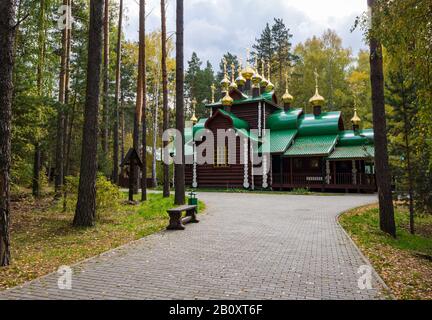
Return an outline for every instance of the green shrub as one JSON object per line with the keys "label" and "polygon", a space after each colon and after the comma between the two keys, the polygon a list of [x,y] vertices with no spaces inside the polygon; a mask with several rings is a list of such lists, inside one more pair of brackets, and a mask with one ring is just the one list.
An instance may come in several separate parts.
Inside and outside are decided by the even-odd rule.
{"label": "green shrub", "polygon": [[[117,211],[120,205],[119,201],[121,198],[121,194],[119,188],[115,185],[110,182],[106,177],[101,174],[98,174],[96,184],[96,208],[98,215],[103,212],[107,210],[113,211]],[[66,210],[71,211],[75,210],[77,200],[79,181],[79,177],[69,176],[65,178],[65,184],[64,188],[66,196]]]}

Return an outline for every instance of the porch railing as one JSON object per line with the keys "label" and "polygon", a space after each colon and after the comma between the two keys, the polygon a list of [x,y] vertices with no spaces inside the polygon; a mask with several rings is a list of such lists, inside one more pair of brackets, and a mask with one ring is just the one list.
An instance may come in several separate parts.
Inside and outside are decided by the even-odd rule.
{"label": "porch railing", "polygon": [[327,184],[325,176],[315,174],[311,173],[312,174],[293,174],[292,176],[288,174],[273,174],[273,183],[281,185],[307,186],[312,185],[342,185],[346,186],[350,185],[369,186],[376,186],[375,175],[371,174],[359,173],[356,174],[355,179],[352,173],[341,173],[331,174],[329,184]]}

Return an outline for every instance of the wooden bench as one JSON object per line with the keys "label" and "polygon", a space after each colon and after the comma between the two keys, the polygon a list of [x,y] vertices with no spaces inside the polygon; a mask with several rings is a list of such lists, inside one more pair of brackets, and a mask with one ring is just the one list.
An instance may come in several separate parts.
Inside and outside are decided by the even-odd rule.
{"label": "wooden bench", "polygon": [[[184,224],[191,223],[197,223],[200,221],[196,219],[197,209],[197,205],[186,205],[167,210],[170,218],[169,224],[166,230],[184,230],[185,228]],[[184,212],[187,214],[182,219],[182,213]]]}

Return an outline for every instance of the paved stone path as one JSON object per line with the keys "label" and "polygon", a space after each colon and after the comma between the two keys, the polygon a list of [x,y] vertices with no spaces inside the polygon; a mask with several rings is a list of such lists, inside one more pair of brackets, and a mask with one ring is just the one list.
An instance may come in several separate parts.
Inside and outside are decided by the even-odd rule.
{"label": "paved stone path", "polygon": [[207,203],[207,214],[200,217],[201,223],[187,226],[186,231],[162,232],[145,238],[126,246],[73,266],[72,290],[58,290],[58,274],[52,274],[16,288],[0,293],[0,299],[372,299],[380,297],[381,285],[373,272],[373,290],[362,290],[358,289],[358,268],[366,264],[361,255],[336,221],[337,215],[347,209],[377,201],[375,196],[302,196],[280,195],[202,193],[198,197]]}

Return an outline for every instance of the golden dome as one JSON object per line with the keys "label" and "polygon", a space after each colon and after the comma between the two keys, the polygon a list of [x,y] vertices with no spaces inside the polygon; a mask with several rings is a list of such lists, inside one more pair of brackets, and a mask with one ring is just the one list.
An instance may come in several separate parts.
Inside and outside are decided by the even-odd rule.
{"label": "golden dome", "polygon": [[269,92],[273,91],[275,87],[273,83],[269,80],[269,82],[265,89],[266,92]]}
{"label": "golden dome", "polygon": [[246,80],[242,75],[242,61],[240,58],[239,62],[238,71],[238,76],[235,81],[238,87],[239,86],[244,86],[246,82]]}
{"label": "golden dome", "polygon": [[244,86],[246,82],[246,80],[241,73],[241,72],[240,70],[239,75],[236,79],[235,81],[236,81],[237,86]]}
{"label": "golden dome", "polygon": [[251,67],[248,64],[245,69],[243,69],[241,73],[243,77],[247,80],[251,80],[253,75],[255,74],[255,70]]}
{"label": "golden dome", "polygon": [[239,88],[238,87],[234,79],[235,77],[235,68],[234,64],[231,64],[231,82],[229,86],[230,91],[231,90]]}
{"label": "golden dome", "polygon": [[282,96],[282,100],[284,103],[285,104],[290,104],[292,103],[294,99],[292,95],[289,92],[289,80],[288,73],[286,73],[286,91],[284,95]]}
{"label": "golden dome", "polygon": [[229,89],[230,83],[229,79],[225,76],[224,77],[220,83],[221,86],[223,91],[227,91],[228,87]]}
{"label": "golden dome", "polygon": [[265,77],[265,63],[263,58],[262,61],[262,79],[260,83],[260,86],[264,88],[266,88],[269,83],[269,82]]}
{"label": "golden dome", "polygon": [[318,91],[318,87],[316,87],[316,91],[314,96],[309,100],[309,103],[313,106],[322,106],[325,101],[325,99],[320,95]]}
{"label": "golden dome", "polygon": [[221,101],[223,106],[227,107],[232,106],[232,105],[234,101],[229,94],[228,90],[225,95],[222,99]]}
{"label": "golden dome", "polygon": [[316,90],[315,94],[309,101],[309,103],[313,106],[321,106],[324,104],[325,100],[319,93],[318,79],[319,75],[317,71],[317,69],[315,69],[314,76],[315,74]]}
{"label": "golden dome", "polygon": [[259,73],[258,66],[258,61],[256,56],[255,58],[255,66],[256,70],[253,76],[252,77],[252,82],[254,86],[254,87],[259,88],[262,77]]}
{"label": "golden dome", "polygon": [[274,90],[275,87],[273,83],[272,83],[270,78],[271,70],[270,62],[268,62],[267,68],[268,66],[268,71],[267,76],[268,74],[268,83],[265,89],[266,92],[270,92]]}
{"label": "golden dome", "polygon": [[292,103],[294,99],[292,95],[289,93],[288,88],[285,93],[282,97],[282,101],[286,104],[290,104]]}
{"label": "golden dome", "polygon": [[252,83],[253,83],[255,87],[259,87],[260,83],[262,79],[261,74],[260,76],[258,72],[256,72],[252,77]]}
{"label": "golden dome", "polygon": [[247,48],[246,65],[246,66],[242,71],[241,73],[243,77],[247,80],[251,80],[253,75],[255,74],[255,70],[250,66],[249,61],[249,48]]}
{"label": "golden dome", "polygon": [[231,83],[228,78],[227,69],[227,62],[224,58],[223,62],[224,72],[224,77],[220,83],[222,88],[222,92],[226,91],[228,90]]}
{"label": "golden dome", "polygon": [[198,120],[195,114],[195,112],[194,112],[190,120],[193,124],[196,124]]}
{"label": "golden dome", "polygon": [[351,118],[351,123],[352,121],[353,125],[358,126],[361,124],[361,119],[358,115],[357,112],[357,108],[355,108],[354,111],[354,115],[352,119]]}

